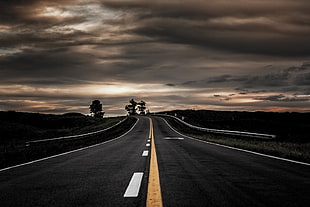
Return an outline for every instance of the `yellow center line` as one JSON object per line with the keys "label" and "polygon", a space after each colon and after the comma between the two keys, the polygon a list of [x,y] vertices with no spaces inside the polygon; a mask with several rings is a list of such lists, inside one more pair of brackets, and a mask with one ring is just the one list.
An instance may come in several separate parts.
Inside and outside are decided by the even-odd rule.
{"label": "yellow center line", "polygon": [[153,130],[152,119],[150,118],[149,117],[150,121],[150,126],[149,135],[149,139],[151,139],[153,135]]}
{"label": "yellow center line", "polygon": [[149,118],[150,120],[150,130],[149,137],[151,140],[151,151],[150,170],[149,174],[148,187],[147,198],[146,207],[163,207],[162,200],[159,173],[157,160],[156,149],[155,145],[154,136],[153,123],[151,118]]}

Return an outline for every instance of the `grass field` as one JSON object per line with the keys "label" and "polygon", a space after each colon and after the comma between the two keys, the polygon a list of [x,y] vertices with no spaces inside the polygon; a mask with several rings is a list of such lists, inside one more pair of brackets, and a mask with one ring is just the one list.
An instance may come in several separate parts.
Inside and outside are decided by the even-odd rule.
{"label": "grass field", "polygon": [[[226,145],[249,150],[257,152],[281,157],[310,163],[310,142],[307,134],[299,133],[295,140],[293,135],[284,136],[283,132],[277,133],[282,128],[276,129],[272,132],[278,136],[276,139],[270,140],[265,140],[259,139],[234,136],[214,134],[199,131],[185,126],[173,118],[165,117],[166,120],[178,131],[184,134],[195,138],[212,142]],[[224,129],[219,126],[213,125],[213,128]],[[257,124],[257,128],[262,128],[263,126]],[[239,125],[238,130],[242,129]],[[251,131],[248,129],[244,131]],[[262,132],[260,131],[253,131],[256,132]],[[200,122],[203,122],[202,118]],[[204,124],[200,124],[201,127]],[[292,125],[291,128],[295,128]],[[281,122],[283,123],[283,119]],[[189,122],[187,123],[193,124]],[[194,124],[199,125],[197,123]],[[199,111],[196,112],[199,113]],[[190,120],[190,118],[187,119]]]}
{"label": "grass field", "polygon": [[34,140],[81,134],[101,130],[114,125],[126,117],[96,118],[90,117],[75,113],[60,115],[49,115],[33,113],[9,112],[0,112],[0,131],[1,135],[0,142],[0,168],[14,165],[36,159],[68,151],[102,142],[116,137],[126,132],[135,122],[135,118],[130,117],[123,122],[118,126],[98,135],[93,135],[86,138],[76,139],[69,139],[33,144],[27,147],[26,142]]}

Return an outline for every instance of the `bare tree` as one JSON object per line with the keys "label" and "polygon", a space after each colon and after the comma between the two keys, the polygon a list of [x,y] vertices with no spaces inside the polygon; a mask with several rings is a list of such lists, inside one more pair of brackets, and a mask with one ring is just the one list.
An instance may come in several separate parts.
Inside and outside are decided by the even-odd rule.
{"label": "bare tree", "polygon": [[89,108],[92,115],[97,118],[102,118],[105,112],[103,111],[102,106],[102,105],[99,100],[93,100],[92,103]]}

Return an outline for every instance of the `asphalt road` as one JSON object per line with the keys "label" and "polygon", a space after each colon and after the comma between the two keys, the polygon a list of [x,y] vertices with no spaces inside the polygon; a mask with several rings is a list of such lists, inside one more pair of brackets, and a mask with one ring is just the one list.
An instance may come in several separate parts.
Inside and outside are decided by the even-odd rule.
{"label": "asphalt road", "polygon": [[240,207],[245,206],[249,207],[260,206],[299,206],[310,206],[310,166],[303,165],[270,158],[208,144],[198,141],[186,138],[182,139],[171,139],[174,138],[184,138],[173,131],[163,122],[161,118],[153,118],[156,145],[158,162],[161,181],[162,194],[164,206],[233,206]]}
{"label": "asphalt road", "polygon": [[[183,137],[172,130],[167,125],[161,118],[153,117],[155,142],[159,172],[163,206],[272,206],[310,206],[310,166],[293,163],[212,145]],[[142,156],[143,152],[150,149],[148,142],[150,127],[149,119],[141,116],[138,123],[127,135],[115,140],[90,148],[72,153],[0,172],[0,206],[85,206],[145,206],[146,202],[150,156]],[[132,177],[136,172],[143,173],[142,180],[137,197],[124,197]]]}

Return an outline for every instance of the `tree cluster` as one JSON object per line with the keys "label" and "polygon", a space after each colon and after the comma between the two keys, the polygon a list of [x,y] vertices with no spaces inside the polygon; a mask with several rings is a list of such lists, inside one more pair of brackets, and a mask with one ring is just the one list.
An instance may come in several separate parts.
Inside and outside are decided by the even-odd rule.
{"label": "tree cluster", "polygon": [[[129,102],[130,104],[125,106],[125,110],[127,111],[129,115],[138,115],[136,114],[143,115],[148,114],[149,112],[146,108],[146,102],[142,101],[144,100],[136,101],[133,99],[132,98]],[[102,118],[105,113],[102,108],[102,105],[99,100],[93,100],[89,107],[91,115],[94,117],[98,118]]]}
{"label": "tree cluster", "polygon": [[147,113],[146,107],[146,103],[143,101],[142,100],[138,102],[133,99],[132,98],[129,102],[130,104],[125,106],[125,111],[126,109],[129,115],[134,115],[138,114],[143,115]]}

